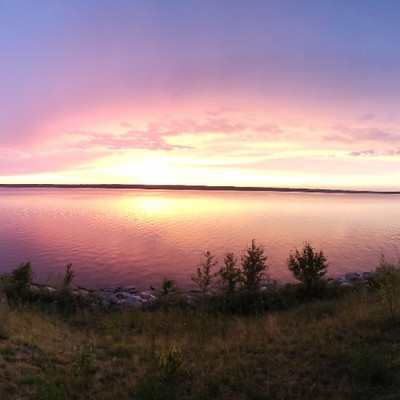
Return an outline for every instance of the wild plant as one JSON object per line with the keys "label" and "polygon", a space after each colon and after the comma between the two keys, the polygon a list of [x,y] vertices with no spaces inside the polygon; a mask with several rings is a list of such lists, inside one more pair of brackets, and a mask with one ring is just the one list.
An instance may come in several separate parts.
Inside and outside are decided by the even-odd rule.
{"label": "wild plant", "polygon": [[242,273],[241,269],[237,267],[238,260],[232,252],[228,252],[225,256],[224,261],[224,266],[220,268],[216,275],[217,275],[220,287],[224,291],[229,295],[233,294],[239,285],[242,281]]}
{"label": "wild plant", "polygon": [[212,271],[214,267],[218,264],[218,260],[214,260],[215,256],[208,250],[204,255],[204,260],[197,267],[195,275],[191,276],[191,280],[196,283],[199,287],[203,295],[207,293],[211,289],[212,285],[212,281],[213,275]]}
{"label": "wild plant", "polygon": [[2,290],[8,297],[16,299],[23,299],[27,297],[30,291],[30,287],[33,281],[34,276],[32,267],[30,262],[22,263],[19,267],[15,269],[10,273],[3,274],[1,277],[1,286]]}
{"label": "wild plant", "polygon": [[325,276],[328,266],[327,259],[322,251],[318,252],[306,241],[300,253],[296,248],[295,253],[291,252],[287,261],[288,268],[296,279],[302,282],[305,286],[307,291],[310,291],[311,287]]}
{"label": "wild plant", "polygon": [[400,266],[394,264],[387,261],[382,254],[379,267],[377,268],[378,278],[378,292],[380,296],[383,305],[392,317],[394,316],[399,307],[400,297]]}
{"label": "wild plant", "polygon": [[166,296],[170,294],[171,293],[176,291],[176,284],[174,280],[167,279],[166,277],[165,277],[162,282],[161,294],[162,296]]}
{"label": "wild plant", "polygon": [[174,380],[177,372],[181,365],[183,361],[183,354],[181,350],[174,346],[170,346],[167,350],[163,352],[158,355],[158,361],[160,376],[162,381],[168,383]]}
{"label": "wild plant", "polygon": [[267,257],[264,253],[265,250],[264,245],[257,245],[255,239],[253,239],[251,245],[244,250],[244,254],[242,255],[243,287],[249,290],[254,290],[258,289],[260,284],[266,277],[266,272],[268,268],[266,264]]}

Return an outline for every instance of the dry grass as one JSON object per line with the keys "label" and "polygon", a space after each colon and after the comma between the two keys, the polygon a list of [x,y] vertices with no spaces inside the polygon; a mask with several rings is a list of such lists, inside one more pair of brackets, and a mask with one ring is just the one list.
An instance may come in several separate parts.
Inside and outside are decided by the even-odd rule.
{"label": "dry grass", "polygon": [[127,310],[117,312],[103,313],[87,310],[68,317],[32,306],[10,308],[3,300],[0,304],[0,399],[133,399],[306,399],[395,398],[400,391],[399,365],[400,361],[400,317],[386,315],[375,294],[361,291],[340,299],[316,302],[287,311],[273,312],[250,316],[217,315],[200,310],[176,309],[153,311]]}

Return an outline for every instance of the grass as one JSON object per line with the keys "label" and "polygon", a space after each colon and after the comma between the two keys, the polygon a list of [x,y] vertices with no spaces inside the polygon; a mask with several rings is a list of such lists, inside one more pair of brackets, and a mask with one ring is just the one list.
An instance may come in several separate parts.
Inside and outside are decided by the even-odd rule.
{"label": "grass", "polygon": [[10,307],[4,300],[0,304],[0,399],[9,399],[208,399],[396,399],[400,390],[400,315],[386,312],[377,293],[363,288],[338,298],[309,302],[287,310],[263,312],[253,315],[240,315],[201,308],[188,308],[176,307],[151,310],[127,310],[104,312],[88,309],[77,310],[74,314],[60,314],[53,308],[29,304]]}

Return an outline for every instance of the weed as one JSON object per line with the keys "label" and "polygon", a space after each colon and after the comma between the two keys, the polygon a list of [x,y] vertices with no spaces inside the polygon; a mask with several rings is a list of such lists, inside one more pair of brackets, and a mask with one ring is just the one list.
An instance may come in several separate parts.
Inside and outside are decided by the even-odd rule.
{"label": "weed", "polygon": [[383,305],[392,317],[394,316],[399,307],[400,297],[400,268],[392,263],[389,263],[382,255],[379,267],[377,268],[378,278],[378,292],[380,296]]}
{"label": "weed", "polygon": [[160,375],[162,382],[171,382],[176,376],[176,374],[182,363],[183,359],[183,355],[182,351],[174,346],[170,346],[167,350],[163,352],[158,355],[158,362]]}
{"label": "weed", "polygon": [[88,349],[84,346],[81,350],[78,361],[79,370],[83,373],[86,374],[91,374],[96,373],[98,369],[96,363],[96,358],[94,354],[92,352],[92,348]]}

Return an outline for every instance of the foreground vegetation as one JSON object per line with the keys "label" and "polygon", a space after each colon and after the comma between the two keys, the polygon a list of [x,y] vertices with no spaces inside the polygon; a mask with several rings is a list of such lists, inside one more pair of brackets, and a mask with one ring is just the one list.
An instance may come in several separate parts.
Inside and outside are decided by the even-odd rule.
{"label": "foreground vegetation", "polygon": [[363,288],[336,299],[310,302],[288,310],[250,315],[232,315],[199,309],[176,307],[151,311],[139,309],[126,309],[108,313],[86,309],[78,310],[73,314],[63,315],[51,309],[31,304],[11,307],[3,301],[0,308],[0,398],[5,399],[211,399],[288,399],[396,398],[400,390],[399,314],[391,315],[382,304],[378,293]]}
{"label": "foreground vegetation", "polygon": [[[320,252],[311,252],[307,242],[302,252],[292,253],[288,265],[300,278],[306,276],[302,284],[272,285],[265,291],[249,290],[258,277],[241,279],[243,287],[239,289],[222,279],[224,289],[210,296],[206,265],[215,266],[211,253],[194,276],[203,285],[196,301],[191,303],[185,295],[172,290],[170,281],[160,293],[157,300],[142,308],[103,309],[76,299],[71,293],[72,269],[68,266],[64,278],[54,293],[31,292],[28,285],[32,278],[31,266],[27,264],[2,277],[0,309],[0,399],[298,399],[397,399],[400,392],[400,269],[398,264],[383,260],[371,281],[352,286],[329,284],[321,279],[327,266]],[[247,262],[247,271],[266,272],[261,267],[266,258],[253,242],[247,250],[257,249],[256,270]],[[222,272],[234,277],[238,276],[233,256],[229,256]],[[304,274],[300,266],[313,269],[315,274]]]}

